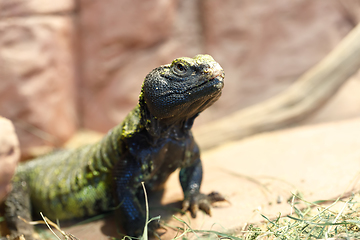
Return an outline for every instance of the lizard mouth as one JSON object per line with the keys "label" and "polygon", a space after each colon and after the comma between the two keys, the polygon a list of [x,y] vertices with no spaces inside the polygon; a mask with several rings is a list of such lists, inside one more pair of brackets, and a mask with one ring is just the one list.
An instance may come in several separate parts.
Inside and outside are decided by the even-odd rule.
{"label": "lizard mouth", "polygon": [[222,89],[224,85],[224,81],[223,73],[222,75],[218,75],[208,80],[202,82],[190,88],[185,91],[186,93],[190,94],[194,92],[202,91],[203,90],[207,91],[211,89],[215,90],[213,91],[218,91]]}

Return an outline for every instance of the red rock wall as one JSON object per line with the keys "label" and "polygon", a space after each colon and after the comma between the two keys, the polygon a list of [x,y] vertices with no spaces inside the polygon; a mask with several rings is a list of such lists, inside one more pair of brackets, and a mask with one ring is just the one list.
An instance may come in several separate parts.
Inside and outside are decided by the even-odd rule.
{"label": "red rock wall", "polygon": [[21,143],[23,147],[45,144],[60,144],[70,137],[79,126],[105,132],[123,119],[130,109],[135,106],[143,79],[150,70],[179,56],[192,56],[199,53],[210,53],[222,65],[226,73],[226,84],[222,98],[210,109],[204,112],[196,124],[224,116],[229,113],[270,97],[286,88],[300,75],[324,57],[360,20],[360,0],[302,0],[286,1],[274,0],[268,5],[262,1],[228,0],[165,0],[143,1],[109,0],[105,1],[81,0],[77,1],[71,0],[54,1],[44,0],[0,0],[0,114],[14,121]]}
{"label": "red rock wall", "polygon": [[12,120],[16,128],[24,155],[28,155],[28,149],[35,146],[49,145],[58,146],[68,139],[76,130],[78,117],[76,92],[75,87],[78,81],[76,60],[77,50],[74,44],[77,37],[73,13],[75,7],[72,1],[56,1],[38,0],[26,1],[0,0],[0,115]]}

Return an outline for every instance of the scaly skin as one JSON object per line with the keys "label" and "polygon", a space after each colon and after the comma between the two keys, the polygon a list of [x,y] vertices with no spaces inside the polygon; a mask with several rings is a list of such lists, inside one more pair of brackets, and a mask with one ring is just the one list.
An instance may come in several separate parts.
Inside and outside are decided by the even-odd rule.
{"label": "scaly skin", "polygon": [[[171,173],[180,168],[180,180],[184,195],[183,210],[189,209],[194,217],[199,208],[210,214],[211,199],[199,192],[202,176],[202,168],[199,151],[191,132],[194,119],[204,110],[211,105],[220,97],[223,86],[224,72],[218,63],[209,55],[198,55],[193,58],[178,58],[168,65],[160,66],[149,73],[143,84],[137,107],[127,116],[123,123],[115,127],[98,143],[73,150],[62,150],[21,165],[13,179],[13,190],[5,201],[6,220],[13,236],[23,233],[28,239],[32,239],[32,228],[19,220],[18,215],[30,221],[32,212],[37,214],[41,212],[50,219],[70,219],[91,216],[119,207],[115,216],[123,224],[129,235],[140,235],[145,223],[145,217],[141,182],[144,181],[147,190],[156,190],[161,188]],[[149,227],[152,232],[158,226],[154,224]]]}

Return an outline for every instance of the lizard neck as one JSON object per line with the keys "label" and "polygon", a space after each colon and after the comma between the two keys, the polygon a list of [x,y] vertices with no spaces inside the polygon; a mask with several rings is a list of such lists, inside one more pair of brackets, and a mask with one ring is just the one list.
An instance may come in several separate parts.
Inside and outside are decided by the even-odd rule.
{"label": "lizard neck", "polygon": [[193,116],[182,118],[172,117],[174,118],[160,119],[158,118],[151,113],[148,108],[142,94],[141,94],[139,98],[139,104],[141,116],[140,119],[142,126],[145,126],[145,128],[150,135],[155,138],[166,138],[172,136],[176,138],[181,138],[181,137],[189,134],[193,125],[195,118],[199,115],[198,113]]}

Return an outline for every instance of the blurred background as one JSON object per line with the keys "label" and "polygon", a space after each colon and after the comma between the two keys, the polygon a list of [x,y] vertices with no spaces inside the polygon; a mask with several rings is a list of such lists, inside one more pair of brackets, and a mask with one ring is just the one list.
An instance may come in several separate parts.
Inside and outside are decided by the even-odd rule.
{"label": "blurred background", "polygon": [[[273,96],[290,86],[299,76],[326,56],[360,20],[360,0],[298,0],[288,1],[274,0],[270,2],[258,0],[156,0],[149,1],[131,0],[0,0],[0,115],[13,121],[19,138],[23,155],[28,155],[31,148],[44,146],[59,147],[67,141],[80,129],[88,129],[104,133],[123,120],[127,113],[136,105],[142,82],[148,72],[162,64],[167,64],[177,57],[207,53],[212,55],[224,68],[226,75],[226,83],[221,99],[198,118],[195,126],[217,119]],[[327,105],[303,124],[310,124],[356,117],[360,117],[360,77],[357,73],[337,94]]]}

